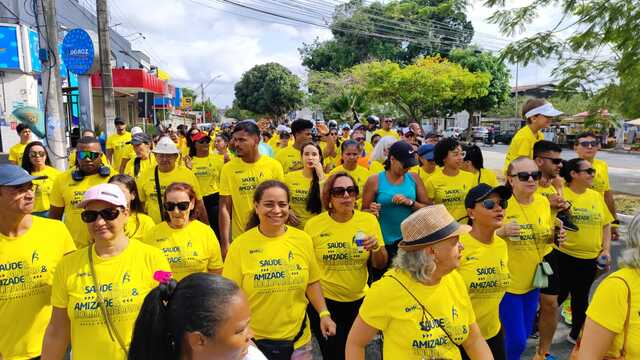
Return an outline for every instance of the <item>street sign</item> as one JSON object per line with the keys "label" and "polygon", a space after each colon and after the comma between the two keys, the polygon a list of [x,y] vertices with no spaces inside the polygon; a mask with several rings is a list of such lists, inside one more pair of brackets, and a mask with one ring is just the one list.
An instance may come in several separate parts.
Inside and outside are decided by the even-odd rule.
{"label": "street sign", "polygon": [[99,67],[99,48],[96,46],[98,43],[96,34],[80,28],[76,28],[69,31],[64,38],[62,44],[62,58],[68,70],[73,73],[79,75],[89,75],[97,71]]}

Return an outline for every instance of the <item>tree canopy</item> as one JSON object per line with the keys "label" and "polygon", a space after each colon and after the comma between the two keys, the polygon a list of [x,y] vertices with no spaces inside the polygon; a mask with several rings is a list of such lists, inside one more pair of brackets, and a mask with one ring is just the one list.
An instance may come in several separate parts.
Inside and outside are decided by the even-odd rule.
{"label": "tree canopy", "polygon": [[240,81],[235,86],[235,98],[240,109],[248,110],[254,113],[268,115],[274,118],[279,118],[301,105],[304,95],[300,89],[300,79],[283,66],[276,63],[266,63],[268,64],[258,65],[243,74]]}

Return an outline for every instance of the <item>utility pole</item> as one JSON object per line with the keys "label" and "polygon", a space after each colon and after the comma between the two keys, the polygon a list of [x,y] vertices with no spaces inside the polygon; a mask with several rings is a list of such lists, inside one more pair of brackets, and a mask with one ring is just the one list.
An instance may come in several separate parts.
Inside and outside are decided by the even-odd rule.
{"label": "utility pole", "polygon": [[105,130],[107,137],[115,132],[115,127],[114,123],[115,115],[115,99],[113,85],[112,71],[110,57],[111,52],[110,45],[110,33],[107,0],[96,0],[96,4],[98,25],[98,32],[100,56],[100,69],[102,81],[103,103],[105,126]]}
{"label": "utility pole", "polygon": [[62,87],[59,69],[58,34],[58,27],[56,15],[55,0],[36,0],[37,10],[36,15],[38,22],[38,28],[40,48],[46,49],[46,58],[42,58],[42,79],[43,89],[46,107],[45,112],[46,141],[55,167],[61,170],[66,169],[67,165],[67,161],[66,122],[63,113]]}
{"label": "utility pole", "polygon": [[518,96],[519,76],[519,62],[516,62],[516,66],[515,93],[515,117],[518,118],[519,118],[518,111]]}

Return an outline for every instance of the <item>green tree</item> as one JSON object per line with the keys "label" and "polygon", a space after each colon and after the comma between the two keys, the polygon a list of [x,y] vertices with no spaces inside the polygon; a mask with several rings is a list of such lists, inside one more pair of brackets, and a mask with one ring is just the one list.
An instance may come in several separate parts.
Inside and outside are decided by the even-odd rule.
{"label": "green tree", "polygon": [[450,114],[468,99],[486,96],[491,78],[490,74],[481,72],[472,73],[458,64],[452,63],[440,57],[421,58],[413,64],[402,67],[398,64],[388,61],[381,62],[377,61],[355,66],[352,71],[354,78],[367,96],[374,101],[393,104],[410,120],[420,121],[426,117]]}
{"label": "green tree", "polygon": [[237,100],[234,100],[231,107],[224,113],[224,116],[228,118],[233,118],[237,120],[254,119],[258,119],[259,115],[250,111],[242,109],[239,106]]}
{"label": "green tree", "polygon": [[402,0],[382,3],[377,1],[366,5],[364,0],[352,0],[346,3],[336,6],[331,25],[334,39],[323,42],[315,41],[310,44],[305,44],[299,50],[303,60],[303,65],[312,70],[329,71],[339,73],[357,64],[373,60],[389,60],[403,64],[408,64],[421,55],[448,54],[451,49],[458,47],[464,47],[470,43],[474,32],[471,22],[466,19],[465,8],[467,1],[461,0]]}
{"label": "green tree", "polygon": [[[510,75],[509,71],[501,59],[488,52],[482,52],[475,48],[469,48],[467,49],[455,49],[449,54],[448,59],[453,62],[458,63],[468,70],[474,73],[481,72],[490,74],[491,78],[488,89],[488,93],[484,96],[477,98],[468,98],[462,104],[460,110],[466,110],[471,116],[475,111],[486,112],[499,106],[508,101],[510,95],[511,87],[509,83]],[[469,127],[479,125],[470,123]]]}
{"label": "green tree", "polygon": [[322,110],[326,119],[339,119],[346,122],[355,119],[356,116],[367,112],[369,107],[366,98],[361,90],[354,85],[354,81],[349,72],[344,72],[340,74],[336,74],[329,72],[324,72],[310,71],[307,84],[309,90],[309,94],[307,98],[307,105],[317,110]]}
{"label": "green tree", "polygon": [[283,66],[276,63],[266,63],[268,64],[258,65],[243,74],[240,81],[235,86],[235,96],[239,108],[251,111],[255,113],[268,115],[274,118],[279,119],[290,111],[295,109],[302,104],[304,95],[300,89],[300,79]]}
{"label": "green tree", "polygon": [[194,100],[191,101],[195,102],[198,97],[197,93],[192,89],[190,88],[185,87],[183,88],[182,89],[182,97],[185,98],[190,97]]}
{"label": "green tree", "polygon": [[218,110],[216,106],[211,102],[207,100],[203,103],[201,102],[193,104],[192,109],[194,111],[204,111],[204,115],[205,121],[210,122],[217,118],[218,116]]}

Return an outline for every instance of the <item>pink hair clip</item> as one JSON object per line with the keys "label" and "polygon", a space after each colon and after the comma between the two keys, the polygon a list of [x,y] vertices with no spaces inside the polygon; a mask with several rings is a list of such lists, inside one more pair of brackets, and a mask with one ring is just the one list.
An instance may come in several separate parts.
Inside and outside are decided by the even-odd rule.
{"label": "pink hair clip", "polygon": [[156,271],[153,276],[154,280],[158,281],[161,284],[168,284],[172,277],[172,273],[170,272],[160,271]]}

